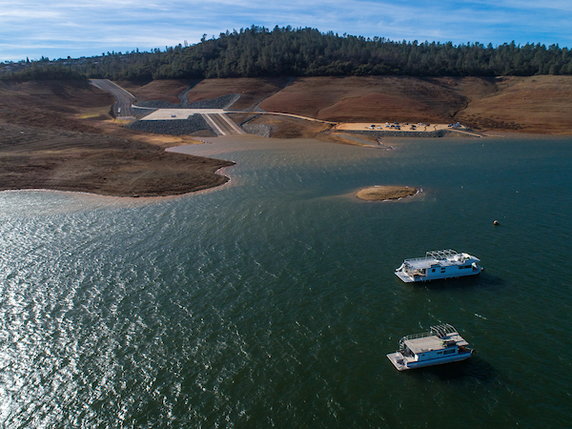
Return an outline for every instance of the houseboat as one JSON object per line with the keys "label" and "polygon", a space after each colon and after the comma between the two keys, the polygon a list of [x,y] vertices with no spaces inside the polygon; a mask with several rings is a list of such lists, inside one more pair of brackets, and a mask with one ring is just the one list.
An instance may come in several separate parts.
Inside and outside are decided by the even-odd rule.
{"label": "houseboat", "polygon": [[425,257],[405,259],[400,267],[395,270],[395,274],[404,282],[419,282],[477,275],[483,270],[480,264],[480,260],[476,257],[464,252],[459,253],[451,249],[446,250],[432,251],[427,252]]}
{"label": "houseboat", "polygon": [[401,338],[399,342],[399,350],[394,353],[386,355],[398,371],[402,371],[417,368],[436,365],[465,360],[472,356],[473,350],[468,347],[468,342],[461,337],[454,327],[448,324],[443,324],[430,327],[430,332],[410,335]]}

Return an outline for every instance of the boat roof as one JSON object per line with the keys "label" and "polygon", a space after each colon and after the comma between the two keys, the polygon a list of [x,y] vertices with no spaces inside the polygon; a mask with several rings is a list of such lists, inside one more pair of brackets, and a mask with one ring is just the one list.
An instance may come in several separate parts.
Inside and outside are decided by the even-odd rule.
{"label": "boat roof", "polygon": [[467,341],[463,339],[453,326],[448,324],[443,324],[430,327],[432,331],[419,334],[408,335],[402,338],[400,342],[409,348],[413,353],[417,354],[437,350],[442,350],[447,348],[447,342],[454,342],[454,345],[459,346],[464,346],[469,345]]}
{"label": "boat roof", "polygon": [[464,252],[458,252],[452,249],[445,249],[447,250],[430,251],[426,252],[426,256],[418,258],[409,258],[404,260],[404,264],[409,265],[411,268],[416,269],[428,268],[432,266],[443,266],[460,265],[469,262],[479,262],[480,260],[476,257]]}
{"label": "boat roof", "polygon": [[[440,338],[437,336],[434,335],[426,337],[409,340],[405,340],[404,343],[413,353],[417,354],[426,352],[430,351],[446,349],[447,348],[446,343],[447,339]],[[447,340],[454,341],[456,346],[465,346],[469,343],[463,339],[457,332],[455,335],[451,335]]]}

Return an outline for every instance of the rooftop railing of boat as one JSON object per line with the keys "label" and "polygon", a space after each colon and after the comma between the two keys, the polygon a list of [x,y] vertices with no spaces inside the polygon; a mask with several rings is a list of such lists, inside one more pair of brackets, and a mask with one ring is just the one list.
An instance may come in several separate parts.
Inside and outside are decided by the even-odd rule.
{"label": "rooftop railing of boat", "polygon": [[413,258],[408,258],[404,260],[407,262],[421,261],[432,260],[443,260],[448,258],[446,257],[453,257],[459,253],[452,249],[447,249],[444,250],[427,251],[425,256]]}
{"label": "rooftop railing of boat", "polygon": [[404,260],[404,264],[409,264],[418,262],[439,261],[455,261],[463,263],[470,259],[473,259],[477,262],[481,260],[473,256],[467,254],[459,253],[452,249],[437,251],[432,251],[426,252],[426,256],[422,257],[412,258],[408,258]]}
{"label": "rooftop railing of boat", "polygon": [[426,331],[426,332],[419,333],[407,335],[402,337],[399,342],[400,345],[404,343],[405,341],[410,340],[427,337],[433,336],[435,335],[434,333],[430,331]]}
{"label": "rooftop railing of boat", "polygon": [[451,258],[459,254],[458,252],[452,249],[446,249],[444,250],[440,250],[430,251],[426,252],[426,257],[433,258],[439,260],[448,259],[446,258]]}
{"label": "rooftop railing of boat", "polygon": [[430,328],[432,333],[440,338],[443,338],[449,335],[458,333],[457,331],[452,325],[448,324],[441,324],[439,325],[435,325]]}
{"label": "rooftop railing of boat", "polygon": [[439,325],[435,325],[430,327],[430,331],[419,333],[407,335],[401,338],[399,343],[401,344],[408,340],[410,340],[432,336],[436,336],[439,338],[443,338],[449,335],[458,333],[452,325],[448,324],[441,324]]}
{"label": "rooftop railing of boat", "polygon": [[404,263],[406,264],[408,263],[412,263],[424,261],[428,261],[435,260],[435,259],[436,258],[424,256],[426,257],[409,258],[405,259]]}

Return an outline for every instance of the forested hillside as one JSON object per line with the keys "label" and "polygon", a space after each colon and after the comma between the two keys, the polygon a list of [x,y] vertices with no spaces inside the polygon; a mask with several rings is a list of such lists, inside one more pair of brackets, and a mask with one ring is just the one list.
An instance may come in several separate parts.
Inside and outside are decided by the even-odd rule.
{"label": "forested hillside", "polygon": [[451,43],[391,41],[384,38],[371,38],[322,32],[309,28],[276,27],[272,30],[254,26],[240,31],[221,33],[218,38],[207,39],[206,35],[197,45],[171,47],[150,52],[110,53],[97,57],[51,61],[45,60],[20,64],[20,70],[2,74],[11,78],[28,79],[40,79],[44,76],[52,78],[55,73],[79,76],[134,80],[144,80],[178,78],[212,78],[278,76],[340,76],[397,75],[420,76],[491,76],[514,75],[518,76],[572,74],[572,54],[570,49],[554,45],[528,44],[520,46],[513,42],[494,47],[476,43],[457,45]]}

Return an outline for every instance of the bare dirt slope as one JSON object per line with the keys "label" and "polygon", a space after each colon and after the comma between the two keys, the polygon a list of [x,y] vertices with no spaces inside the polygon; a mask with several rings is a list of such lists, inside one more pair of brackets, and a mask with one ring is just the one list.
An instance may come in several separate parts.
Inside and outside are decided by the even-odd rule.
{"label": "bare dirt slope", "polygon": [[327,78],[308,78],[300,79],[261,104],[263,108],[313,116],[327,120],[357,122],[361,121],[446,122],[459,121],[477,129],[485,131],[491,130],[549,134],[572,134],[572,76],[534,76],[530,77],[469,77],[459,78],[365,77]]}
{"label": "bare dirt slope", "polygon": [[215,186],[225,182],[227,178],[214,173],[221,167],[232,165],[230,162],[163,152],[165,141],[157,138],[157,144],[148,143],[147,138],[110,123],[107,113],[113,101],[107,95],[92,87],[75,82],[67,83],[45,81],[25,83],[0,83],[0,190],[17,189],[48,189],[93,192],[99,194],[123,196],[151,196],[174,195]]}
{"label": "bare dirt slope", "polygon": [[572,134],[572,76],[535,76],[531,77],[502,77],[495,80],[496,92],[474,94],[467,108],[459,113],[458,119],[481,129],[513,130],[533,133]]}
{"label": "bare dirt slope", "polygon": [[[425,78],[399,76],[353,77],[261,78],[206,79],[195,85],[187,95],[190,102],[215,98],[230,94],[241,94],[240,99],[233,105],[232,109],[251,109],[259,104],[263,110],[303,115],[325,120],[346,122],[382,122],[387,121],[448,123],[458,121],[482,131],[501,131],[552,134],[572,134],[572,76],[495,77],[447,77]],[[175,102],[178,94],[188,87],[189,81],[156,81],[141,87],[125,85],[141,99],[162,99]],[[273,118],[273,125],[278,125]]]}
{"label": "bare dirt slope", "polygon": [[80,82],[70,82],[66,83],[50,81],[15,83],[0,81],[0,121],[18,124],[52,128],[56,127],[67,130],[98,132],[89,122],[75,120],[73,116],[81,113],[91,117],[98,116],[102,119],[108,117],[107,115],[114,100],[108,95],[86,83]]}
{"label": "bare dirt slope", "polygon": [[260,115],[249,122],[252,124],[257,124],[266,126],[270,128],[270,136],[278,138],[312,138],[317,136],[330,130],[332,126],[319,122],[310,121],[302,119],[273,115]]}
{"label": "bare dirt slope", "polygon": [[298,79],[286,88],[267,99],[261,105],[265,110],[306,115],[332,121],[370,121],[375,119],[385,121],[409,121],[444,122],[451,121],[455,113],[466,105],[466,98],[456,90],[438,80],[406,77],[312,77]]}
{"label": "bare dirt slope", "polygon": [[191,86],[195,85],[199,81],[180,79],[182,80],[158,80],[152,81],[143,85],[138,84],[127,81],[119,81],[116,83],[133,94],[139,101],[160,100],[175,104],[180,102],[178,96]]}
{"label": "bare dirt slope", "polygon": [[228,78],[226,79],[205,79],[192,88],[188,95],[188,101],[192,102],[215,98],[229,94],[239,94],[240,98],[230,108],[236,110],[251,109],[266,98],[283,89],[291,79],[285,78]]}

